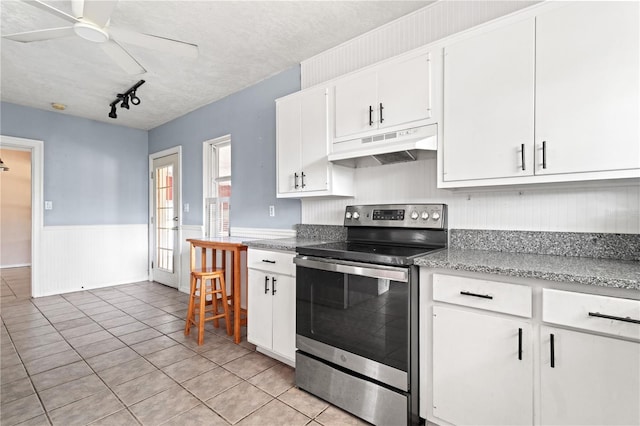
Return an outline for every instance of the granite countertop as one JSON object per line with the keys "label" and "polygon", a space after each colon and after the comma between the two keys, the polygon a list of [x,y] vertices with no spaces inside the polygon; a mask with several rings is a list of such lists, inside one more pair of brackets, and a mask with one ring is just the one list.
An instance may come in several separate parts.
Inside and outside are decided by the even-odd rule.
{"label": "granite countertop", "polygon": [[560,256],[477,250],[448,249],[433,253],[416,259],[415,263],[420,266],[487,273],[509,276],[532,278],[554,281],[567,282],[608,287],[640,290],[640,261],[620,260]]}
{"label": "granite countertop", "polygon": [[267,249],[290,251],[295,252],[297,247],[331,242],[328,240],[309,238],[298,238],[294,237],[292,238],[271,239],[253,240],[249,240],[242,242],[250,248],[263,249]]}

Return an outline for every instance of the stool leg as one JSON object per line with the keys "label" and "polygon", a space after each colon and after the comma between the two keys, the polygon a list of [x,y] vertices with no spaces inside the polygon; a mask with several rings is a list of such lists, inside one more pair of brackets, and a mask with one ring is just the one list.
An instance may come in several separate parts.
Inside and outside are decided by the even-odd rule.
{"label": "stool leg", "polygon": [[189,335],[192,324],[194,324],[194,304],[196,280],[195,276],[192,274],[190,278],[190,295],[185,327],[184,334]]}
{"label": "stool leg", "polygon": [[[215,291],[215,282],[216,278],[214,276],[212,279],[211,277],[212,293],[212,302],[213,316],[217,316],[219,312],[218,309],[218,301],[217,294]],[[219,328],[219,320],[220,319],[216,318],[213,320],[213,324],[215,328]]]}
{"label": "stool leg", "polygon": [[225,320],[227,332],[228,335],[232,335],[232,325],[231,320],[230,309],[229,305],[227,301],[226,286],[223,273],[219,277],[219,282],[221,290]]}
{"label": "stool leg", "polygon": [[205,307],[206,299],[206,279],[202,278],[200,280],[200,285],[199,316],[198,321],[199,319],[198,330],[198,345],[202,345],[204,338]]}

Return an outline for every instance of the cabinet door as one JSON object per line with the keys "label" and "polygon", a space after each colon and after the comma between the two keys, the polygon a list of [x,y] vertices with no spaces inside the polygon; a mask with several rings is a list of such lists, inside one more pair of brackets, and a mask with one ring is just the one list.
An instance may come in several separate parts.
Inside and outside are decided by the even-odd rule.
{"label": "cabinet door", "polygon": [[534,75],[535,35],[534,20],[530,19],[488,32],[446,47],[444,53],[444,102],[443,135],[444,181],[451,181],[533,175],[534,112]]}
{"label": "cabinet door", "polygon": [[278,193],[284,193],[297,192],[296,184],[301,183],[295,179],[295,174],[300,174],[301,168],[301,101],[299,96],[294,96],[278,101],[276,108],[277,134],[277,165]]}
{"label": "cabinet door", "polygon": [[300,182],[302,191],[313,191],[328,190],[328,176],[329,164],[327,158],[328,145],[327,110],[327,90],[323,88],[304,93],[301,99],[301,121],[302,125],[301,130],[302,158],[301,171],[304,175]]}
{"label": "cabinet door", "polygon": [[256,345],[268,349],[272,349],[272,311],[271,276],[257,270],[248,269],[248,309],[247,332],[247,340]]}
{"label": "cabinet door", "polygon": [[401,62],[388,65],[381,68],[378,74],[378,88],[377,119],[379,128],[389,127],[431,118],[431,89],[430,85],[431,77],[430,61],[429,54]]}
{"label": "cabinet door", "polygon": [[[531,325],[525,322],[437,306],[433,309],[433,412],[435,416],[453,424],[498,425],[529,425],[533,424],[532,399],[533,362]],[[519,360],[519,343],[523,348]]]}
{"label": "cabinet door", "polygon": [[[377,74],[373,71],[358,73],[358,74],[336,84],[335,89],[335,137],[339,138],[356,134],[372,130],[377,128],[377,107],[376,109],[377,95],[376,91],[377,83]],[[370,117],[370,108],[372,108],[373,111]]]}
{"label": "cabinet door", "polygon": [[[541,424],[620,425],[640,425],[640,344],[621,340],[543,326],[541,332]],[[551,354],[550,335],[554,335],[554,368],[550,366]]]}
{"label": "cabinet door", "polygon": [[[549,174],[616,170],[640,168],[640,112],[639,108],[640,2],[578,2],[537,16],[536,74],[536,174]],[[545,140],[546,168],[542,164],[542,144]]]}
{"label": "cabinet door", "polygon": [[293,361],[295,357],[296,312],[295,287],[295,278],[289,276],[277,275],[272,276],[276,280],[274,287],[276,292],[273,295],[273,351]]}

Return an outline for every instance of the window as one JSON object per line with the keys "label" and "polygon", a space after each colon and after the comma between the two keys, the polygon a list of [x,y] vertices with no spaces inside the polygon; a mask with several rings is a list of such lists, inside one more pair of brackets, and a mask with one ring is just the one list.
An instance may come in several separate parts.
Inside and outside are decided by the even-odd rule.
{"label": "window", "polygon": [[230,199],[231,195],[231,142],[229,134],[228,136],[205,142],[205,180],[206,232],[208,236],[214,237],[225,236],[229,236]]}

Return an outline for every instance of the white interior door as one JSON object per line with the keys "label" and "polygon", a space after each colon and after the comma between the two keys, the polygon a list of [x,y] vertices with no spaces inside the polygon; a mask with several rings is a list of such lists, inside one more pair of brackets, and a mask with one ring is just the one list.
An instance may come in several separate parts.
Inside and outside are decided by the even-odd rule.
{"label": "white interior door", "polygon": [[179,268],[180,220],[180,186],[179,153],[173,154],[153,159],[152,184],[153,192],[152,197],[152,226],[151,269],[153,281],[177,288],[179,283],[178,266]]}

